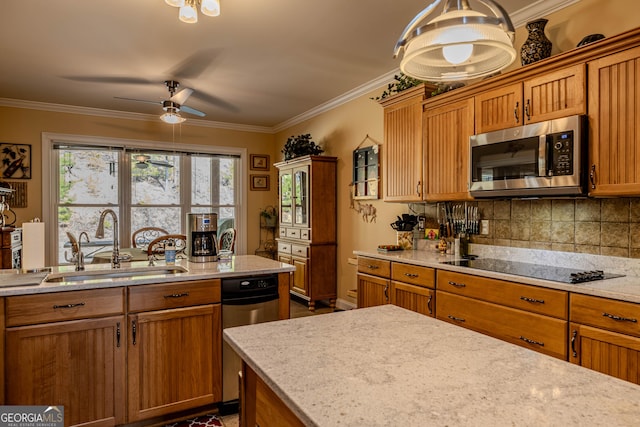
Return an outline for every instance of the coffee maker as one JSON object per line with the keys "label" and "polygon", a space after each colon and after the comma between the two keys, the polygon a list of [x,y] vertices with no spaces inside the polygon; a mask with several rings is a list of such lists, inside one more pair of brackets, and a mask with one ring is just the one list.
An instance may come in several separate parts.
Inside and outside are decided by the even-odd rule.
{"label": "coffee maker", "polygon": [[186,253],[190,262],[206,262],[217,261],[217,213],[187,213],[187,236]]}

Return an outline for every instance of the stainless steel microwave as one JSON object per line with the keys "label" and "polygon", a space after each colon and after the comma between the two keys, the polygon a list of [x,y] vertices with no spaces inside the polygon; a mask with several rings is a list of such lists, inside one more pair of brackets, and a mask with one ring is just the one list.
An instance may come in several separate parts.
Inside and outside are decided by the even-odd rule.
{"label": "stainless steel microwave", "polygon": [[587,116],[576,115],[563,118],[470,136],[470,192],[473,197],[525,197],[548,196],[574,196],[584,194],[585,182],[585,174],[587,123]]}

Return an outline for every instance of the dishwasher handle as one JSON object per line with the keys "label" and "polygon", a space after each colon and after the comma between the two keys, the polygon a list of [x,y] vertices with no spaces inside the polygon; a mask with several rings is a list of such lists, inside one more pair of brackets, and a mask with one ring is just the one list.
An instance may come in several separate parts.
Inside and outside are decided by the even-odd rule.
{"label": "dishwasher handle", "polygon": [[223,296],[222,301],[222,305],[245,305],[261,303],[277,300],[280,296],[276,293],[277,294],[260,295],[256,296],[242,297],[239,298],[237,297],[226,299]]}

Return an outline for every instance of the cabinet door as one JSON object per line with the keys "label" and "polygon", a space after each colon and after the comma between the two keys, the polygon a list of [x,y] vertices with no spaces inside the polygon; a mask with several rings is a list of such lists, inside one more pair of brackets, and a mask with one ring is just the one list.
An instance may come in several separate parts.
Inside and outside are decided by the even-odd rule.
{"label": "cabinet door", "polygon": [[589,119],[591,127],[589,154],[592,178],[589,187],[589,194],[593,196],[640,196],[640,123],[637,119],[640,115],[640,73],[638,72],[640,59],[640,46],[593,61],[588,63],[589,75]]}
{"label": "cabinet door", "polygon": [[434,300],[435,292],[432,290],[424,287],[393,281],[391,284],[391,303],[397,306],[423,314],[428,316],[435,317],[435,307]]}
{"label": "cabinet door", "polygon": [[292,287],[292,291],[293,291],[299,294],[307,296],[309,292],[308,291],[308,285],[309,281],[308,272],[308,259],[306,258],[292,257],[292,263],[296,268],[296,269],[293,275]]}
{"label": "cabinet door", "polygon": [[281,170],[279,173],[279,179],[280,185],[279,184],[280,217],[280,223],[283,225],[293,225],[293,177],[292,170]]}
{"label": "cabinet door", "polygon": [[81,425],[102,427],[123,424],[125,420],[125,329],[124,316],[106,318],[79,320],[10,328],[6,329],[6,346],[8,350],[6,358],[6,404],[11,405],[64,405],[65,426]]}
{"label": "cabinet door", "polygon": [[385,142],[383,152],[384,160],[383,164],[384,176],[383,182],[384,190],[384,200],[390,202],[414,202],[421,201],[423,196],[423,181],[422,120],[422,108],[423,93],[387,108],[384,113],[384,126]]}
{"label": "cabinet door", "polygon": [[390,303],[390,280],[358,273],[357,278],[357,307],[362,308],[388,304]]}
{"label": "cabinet door", "polygon": [[294,225],[306,227],[309,223],[308,213],[309,214],[309,166],[305,166],[301,167],[293,168],[293,187],[294,191],[293,202],[293,219]]}
{"label": "cabinet door", "polygon": [[522,85],[520,82],[503,87],[482,93],[475,96],[475,133],[482,133],[523,125]]}
{"label": "cabinet door", "polygon": [[570,323],[570,338],[569,361],[587,368],[631,382],[640,384],[640,338],[634,337],[574,323]]}
{"label": "cabinet door", "polygon": [[129,315],[128,320],[129,331],[128,350],[128,421],[131,422],[210,404],[220,401],[222,397],[221,376],[221,309],[219,303],[201,306],[165,310]]}
{"label": "cabinet door", "polygon": [[429,201],[454,200],[471,200],[468,190],[469,182],[469,138],[474,132],[474,98],[457,102],[426,111],[424,131],[427,156],[425,161],[426,169],[426,188],[425,199]]}
{"label": "cabinet door", "polygon": [[586,114],[586,93],[585,64],[579,64],[574,66],[543,74],[537,77],[524,81],[523,89],[525,124],[533,123],[573,115]]}

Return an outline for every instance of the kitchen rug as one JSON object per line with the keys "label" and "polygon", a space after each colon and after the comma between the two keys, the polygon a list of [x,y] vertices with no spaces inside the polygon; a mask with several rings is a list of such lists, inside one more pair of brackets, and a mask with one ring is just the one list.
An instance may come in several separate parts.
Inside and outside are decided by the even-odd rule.
{"label": "kitchen rug", "polygon": [[224,427],[224,425],[219,418],[215,415],[203,415],[193,418],[174,423],[168,424],[163,427]]}

